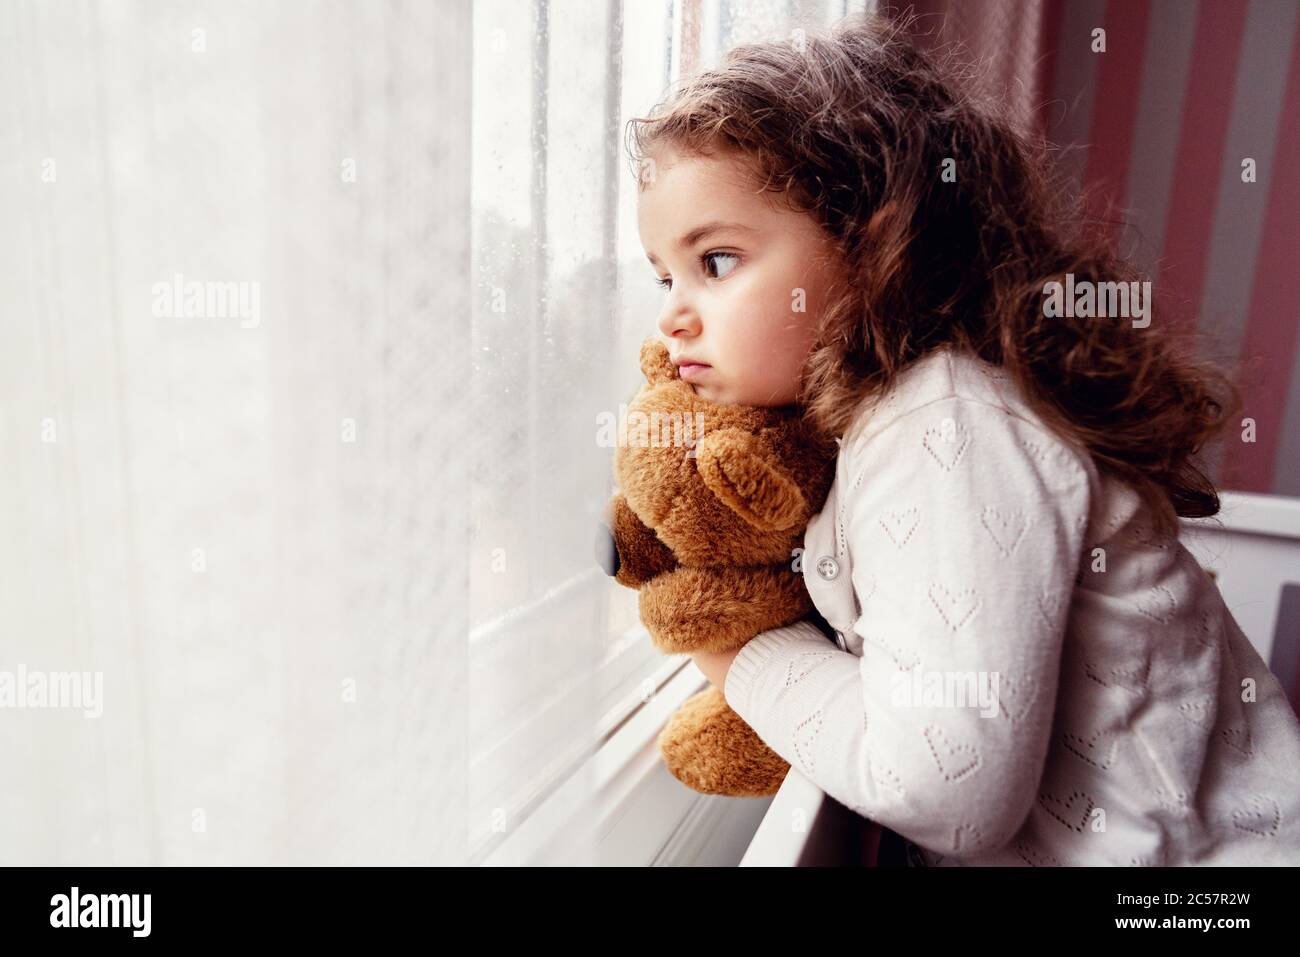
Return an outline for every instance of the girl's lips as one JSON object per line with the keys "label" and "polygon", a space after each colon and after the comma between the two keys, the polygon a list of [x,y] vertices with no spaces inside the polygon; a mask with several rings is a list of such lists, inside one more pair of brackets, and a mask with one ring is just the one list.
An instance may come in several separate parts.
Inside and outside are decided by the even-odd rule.
{"label": "girl's lips", "polygon": [[686,381],[692,381],[711,368],[710,365],[697,363],[685,363],[678,367],[680,377]]}

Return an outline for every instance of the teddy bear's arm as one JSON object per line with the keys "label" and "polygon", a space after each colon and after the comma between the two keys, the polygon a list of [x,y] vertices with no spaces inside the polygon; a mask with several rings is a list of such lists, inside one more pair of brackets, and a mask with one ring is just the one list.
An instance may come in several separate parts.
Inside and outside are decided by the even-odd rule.
{"label": "teddy bear's arm", "polygon": [[622,494],[616,494],[608,504],[605,517],[611,532],[617,557],[617,570],[614,576],[616,581],[629,588],[639,588],[644,582],[676,567],[678,563],[674,554],[632,510]]}
{"label": "teddy bear's arm", "polygon": [[758,436],[736,428],[723,428],[705,434],[698,443],[696,453],[697,467],[704,482],[720,500],[753,526],[762,530],[787,530],[806,523],[810,516],[808,502],[789,471],[781,464],[771,447]]}

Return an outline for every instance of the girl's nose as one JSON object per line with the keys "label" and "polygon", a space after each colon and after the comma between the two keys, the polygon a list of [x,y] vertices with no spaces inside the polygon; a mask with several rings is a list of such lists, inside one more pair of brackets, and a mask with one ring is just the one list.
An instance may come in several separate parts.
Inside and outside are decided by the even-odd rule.
{"label": "girl's nose", "polygon": [[698,336],[701,328],[701,324],[698,314],[687,304],[679,300],[671,293],[658,322],[658,327],[663,334],[670,339],[679,334]]}

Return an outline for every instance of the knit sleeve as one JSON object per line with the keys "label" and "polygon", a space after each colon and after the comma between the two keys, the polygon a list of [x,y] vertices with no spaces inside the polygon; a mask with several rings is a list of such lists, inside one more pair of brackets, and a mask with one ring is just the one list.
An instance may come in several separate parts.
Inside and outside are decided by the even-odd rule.
{"label": "knit sleeve", "polygon": [[1080,454],[1046,429],[997,407],[961,396],[948,396],[905,413],[854,449],[848,472],[853,481],[840,492],[853,582],[861,613],[853,629],[862,637],[862,657],[830,647],[809,622],[763,632],[744,646],[725,677],[724,692],[729,704],[771,748],[836,800],[928,849],[959,858],[1002,847],[1015,835],[1032,808],[1045,762],[1053,718],[1062,641],[1086,529],[1090,491]]}

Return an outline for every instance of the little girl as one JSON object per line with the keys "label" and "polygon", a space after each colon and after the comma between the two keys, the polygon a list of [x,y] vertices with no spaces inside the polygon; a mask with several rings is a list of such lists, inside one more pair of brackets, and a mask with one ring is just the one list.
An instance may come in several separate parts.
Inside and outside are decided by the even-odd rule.
{"label": "little girl", "polygon": [[813,427],[839,444],[835,486],[807,529],[799,569],[837,644],[808,621],[759,634],[736,653],[694,655],[697,665],[771,748],[832,797],[906,839],[914,862],[930,865],[1191,865],[1300,863],[1300,724],[1278,683],[1227,609],[1212,579],[1179,541],[1177,516],[1212,516],[1220,508],[1215,488],[1190,458],[1239,411],[1236,387],[1155,323],[1125,315],[1087,318],[1047,307],[1052,288],[1137,279],[1097,236],[1067,227],[1082,218],[1034,142],[965,100],[895,22],[868,17],[838,25],[831,34],[737,48],[634,125],[630,145],[641,170],[637,228],[666,295],[658,324],[683,379],[712,401],[799,407]]}

